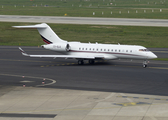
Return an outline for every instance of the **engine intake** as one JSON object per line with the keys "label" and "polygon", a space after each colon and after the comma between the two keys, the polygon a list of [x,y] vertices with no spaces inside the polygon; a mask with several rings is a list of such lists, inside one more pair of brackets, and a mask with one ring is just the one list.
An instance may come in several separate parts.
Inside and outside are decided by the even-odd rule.
{"label": "engine intake", "polygon": [[59,51],[66,52],[70,51],[71,48],[69,44],[67,43],[54,43],[56,44],[51,44],[43,45],[40,47],[47,49],[55,51]]}

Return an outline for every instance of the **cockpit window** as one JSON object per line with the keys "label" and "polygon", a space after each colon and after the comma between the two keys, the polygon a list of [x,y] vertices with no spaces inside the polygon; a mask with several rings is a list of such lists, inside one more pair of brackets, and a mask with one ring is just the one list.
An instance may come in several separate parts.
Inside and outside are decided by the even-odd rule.
{"label": "cockpit window", "polygon": [[139,49],[139,51],[146,51],[146,52],[150,50],[146,49]]}

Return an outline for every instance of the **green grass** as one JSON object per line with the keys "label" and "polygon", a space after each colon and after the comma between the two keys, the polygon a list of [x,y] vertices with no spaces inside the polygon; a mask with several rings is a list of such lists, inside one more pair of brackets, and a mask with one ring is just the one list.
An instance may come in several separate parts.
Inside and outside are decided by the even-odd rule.
{"label": "green grass", "polygon": [[[67,16],[88,17],[103,17],[124,18],[147,18],[168,19],[168,2],[162,2],[159,0],[1,0],[0,5],[0,11],[1,15],[30,15],[37,16],[35,15],[42,16],[63,16],[67,13]],[[160,9],[162,9],[162,12],[160,12]],[[95,15],[93,15],[93,12],[95,12]],[[121,11],[121,14],[118,12]],[[112,5],[109,3],[113,3]],[[47,5],[47,7],[43,6]],[[146,10],[145,14],[144,10]],[[102,16],[102,12],[104,13]],[[151,11],[154,10],[153,12]],[[138,11],[137,13],[135,12]]]}
{"label": "green grass", "polygon": [[[120,43],[120,44],[141,45],[146,47],[157,48],[167,48],[168,44],[166,44],[168,40],[168,33],[167,35],[168,28],[164,27],[146,27],[126,26],[113,26],[107,25],[109,26],[93,25],[80,25],[60,24],[49,24],[52,29],[56,32],[59,37],[65,40],[72,41],[90,42],[95,43],[95,42],[102,43],[107,43],[116,44]],[[36,46],[44,44],[37,30],[35,29],[16,29],[11,27],[11,26],[24,25],[28,25],[32,23],[5,23],[1,22],[0,25],[0,32],[1,30],[0,39],[0,45],[12,45],[19,46],[17,45],[24,46]]]}
{"label": "green grass", "polygon": [[157,58],[153,60],[164,61],[168,61],[168,58]]}
{"label": "green grass", "polygon": [[[44,5],[60,7],[117,7],[134,8],[167,8],[168,5],[167,0],[1,0],[0,5],[13,6],[15,5],[20,6],[24,5],[29,6],[44,6]],[[111,3],[113,4],[110,4]]]}

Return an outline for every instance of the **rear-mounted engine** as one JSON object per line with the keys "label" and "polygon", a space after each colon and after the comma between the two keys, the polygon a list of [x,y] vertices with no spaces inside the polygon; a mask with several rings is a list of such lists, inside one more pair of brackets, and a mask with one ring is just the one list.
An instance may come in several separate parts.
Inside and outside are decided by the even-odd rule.
{"label": "rear-mounted engine", "polygon": [[43,45],[40,47],[47,49],[57,51],[64,51],[62,52],[68,51],[66,52],[70,51],[70,45],[67,43],[57,43],[55,44],[51,44]]}

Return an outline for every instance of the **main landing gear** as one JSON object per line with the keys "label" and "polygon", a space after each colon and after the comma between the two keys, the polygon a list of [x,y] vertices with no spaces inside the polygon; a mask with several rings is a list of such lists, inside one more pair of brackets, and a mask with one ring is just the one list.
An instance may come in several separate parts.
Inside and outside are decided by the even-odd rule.
{"label": "main landing gear", "polygon": [[78,65],[83,65],[84,64],[84,60],[78,60]]}
{"label": "main landing gear", "polygon": [[[84,60],[78,60],[78,65],[83,65],[84,64]],[[96,62],[93,60],[88,60],[89,64],[94,64]]]}
{"label": "main landing gear", "polygon": [[147,59],[146,61],[145,59],[143,62],[143,68],[146,68],[148,63]]}
{"label": "main landing gear", "polygon": [[95,61],[93,60],[89,60],[89,64],[94,64]]}

